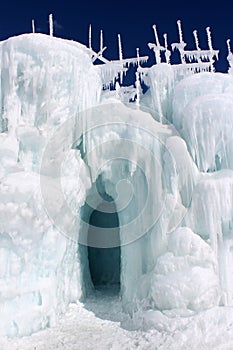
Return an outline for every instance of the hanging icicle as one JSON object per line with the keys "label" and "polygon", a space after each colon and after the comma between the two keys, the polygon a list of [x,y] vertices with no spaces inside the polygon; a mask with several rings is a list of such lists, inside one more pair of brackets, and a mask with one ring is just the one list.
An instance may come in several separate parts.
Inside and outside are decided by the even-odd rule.
{"label": "hanging icicle", "polygon": [[52,36],[53,36],[53,16],[51,13],[49,16],[49,35]]}

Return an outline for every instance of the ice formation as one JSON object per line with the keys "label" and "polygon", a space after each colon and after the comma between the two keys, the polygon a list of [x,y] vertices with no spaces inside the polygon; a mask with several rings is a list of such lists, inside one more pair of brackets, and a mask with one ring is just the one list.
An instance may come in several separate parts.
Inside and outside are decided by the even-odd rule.
{"label": "ice formation", "polygon": [[[99,53],[92,51],[91,26],[89,30],[89,48],[78,43],[53,37],[52,17],[50,17],[50,36],[35,33],[23,35],[6,40],[0,44],[1,55],[0,174],[0,307],[1,311],[0,334],[10,336],[28,335],[55,323],[59,314],[65,311],[69,303],[85,299],[98,283],[120,283],[120,294],[124,310],[132,315],[139,310],[178,310],[197,312],[216,306],[233,304],[232,246],[233,212],[232,106],[233,80],[231,74],[213,73],[213,60],[218,54],[213,48],[209,28],[207,31],[209,50],[201,51],[195,31],[196,51],[186,51],[180,22],[178,20],[179,42],[173,46],[180,50],[181,64],[171,66],[166,34],[164,47],[160,45],[157,29],[154,25],[155,44],[149,44],[155,54],[157,64],[149,68],[143,65],[147,57],[138,55],[132,59],[123,58],[122,42],[118,35],[119,60],[111,61],[104,58],[103,31]],[[121,86],[130,63],[137,65],[135,86]],[[93,237],[90,233],[90,225],[97,227]],[[148,90],[144,94],[141,84],[147,84]],[[104,267],[104,274],[97,267],[100,262]],[[115,211],[114,225],[109,223]],[[103,211],[111,216],[101,217]],[[102,65],[93,65],[99,59]]]}

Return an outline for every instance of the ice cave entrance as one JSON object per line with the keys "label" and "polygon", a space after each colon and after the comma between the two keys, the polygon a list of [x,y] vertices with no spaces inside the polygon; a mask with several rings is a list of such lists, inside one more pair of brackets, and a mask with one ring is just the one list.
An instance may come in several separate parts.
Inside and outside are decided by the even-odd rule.
{"label": "ice cave entrance", "polygon": [[111,197],[101,203],[93,210],[90,213],[88,222],[89,226],[87,236],[87,257],[91,281],[95,289],[104,289],[102,288],[110,289],[115,293],[119,293],[120,289],[121,260],[120,237],[119,220],[115,203]]}

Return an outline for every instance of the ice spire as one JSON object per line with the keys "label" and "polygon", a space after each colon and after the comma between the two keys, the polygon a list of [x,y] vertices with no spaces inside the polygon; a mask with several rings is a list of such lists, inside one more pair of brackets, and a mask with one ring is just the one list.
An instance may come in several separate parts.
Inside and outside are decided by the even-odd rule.
{"label": "ice spire", "polygon": [[195,41],[196,49],[196,50],[200,51],[201,50],[199,46],[199,42],[198,37],[197,30],[194,30],[193,33]]}
{"label": "ice spire", "polygon": [[154,31],[155,40],[156,46],[158,46],[159,48],[160,44],[157,31],[156,25],[153,25],[152,27]]}
{"label": "ice spire", "polygon": [[182,64],[185,64],[186,63],[185,58],[184,52],[184,48],[186,45],[186,44],[183,40],[183,36],[181,24],[181,20],[178,20],[177,23],[178,27],[179,39],[179,48],[181,59]]}
{"label": "ice spire", "polygon": [[53,36],[53,16],[51,13],[49,16],[49,35],[52,36]]}
{"label": "ice spire", "polygon": [[155,43],[149,43],[148,45],[151,50],[152,48],[155,54],[156,64],[161,63],[161,58],[160,54],[162,50],[163,52],[165,49],[164,47],[160,45],[158,34],[157,30],[156,25],[154,25],[152,26],[154,33],[155,39]]}
{"label": "ice spire", "polygon": [[168,63],[170,63],[170,59],[171,53],[169,49],[168,48],[167,37],[167,33],[164,33],[163,35],[164,39],[165,53],[166,63],[170,64]]}
{"label": "ice spire", "polygon": [[214,61],[214,55],[217,59],[218,57],[218,51],[214,50],[212,45],[212,41],[210,27],[207,27],[206,29],[208,44],[210,53],[209,55],[209,59],[211,64],[210,68],[211,72],[214,72],[215,70],[213,65]]}
{"label": "ice spire", "polygon": [[212,51],[213,51],[212,42],[211,34],[210,29],[210,27],[207,27],[206,30],[208,42],[209,50]]}
{"label": "ice spire", "polygon": [[178,27],[179,39],[179,43],[173,43],[172,46],[173,51],[175,48],[179,50],[180,53],[181,63],[184,64],[186,63],[185,58],[184,49],[186,45],[186,44],[183,40],[183,35],[181,26],[181,22],[179,19],[177,22]]}
{"label": "ice spire", "polygon": [[228,55],[232,54],[231,53],[230,40],[231,39],[227,39],[226,44],[227,42]]}
{"label": "ice spire", "polygon": [[140,72],[136,71],[136,80],[135,84],[136,88],[136,105],[138,109],[140,105],[140,97],[141,89],[140,78],[139,73]]}
{"label": "ice spire", "polygon": [[232,76],[233,74],[233,55],[231,51],[230,43],[230,39],[229,38],[226,42],[227,44],[228,54],[227,58],[229,65],[228,74],[229,72]]}
{"label": "ice spire", "polygon": [[156,64],[161,63],[160,50],[160,44],[157,31],[156,25],[152,25],[154,26],[152,27],[154,32],[155,40],[155,45],[154,49],[156,58],[156,63],[158,63]]}
{"label": "ice spire", "polygon": [[35,22],[33,18],[32,21],[32,33],[35,33]]}
{"label": "ice spire", "polygon": [[179,39],[180,43],[184,43],[183,38],[182,30],[181,25],[181,20],[178,20],[177,22],[179,35]]}
{"label": "ice spire", "polygon": [[89,28],[89,49],[92,49],[92,27],[90,23]]}
{"label": "ice spire", "polygon": [[[118,35],[118,44],[119,56],[119,60],[122,61],[123,61],[123,55],[122,48],[121,37],[119,33]],[[121,72],[120,70],[120,84],[124,83],[123,82],[123,68]]]}
{"label": "ice spire", "polygon": [[119,55],[119,60],[122,61],[123,59],[123,55],[122,48],[121,37],[119,33],[118,35],[118,41]]}
{"label": "ice spire", "polygon": [[138,68],[140,65],[140,59],[139,48],[136,48],[136,52],[137,60]]}
{"label": "ice spire", "polygon": [[103,49],[103,30],[101,30],[100,33],[100,50],[102,53]]}

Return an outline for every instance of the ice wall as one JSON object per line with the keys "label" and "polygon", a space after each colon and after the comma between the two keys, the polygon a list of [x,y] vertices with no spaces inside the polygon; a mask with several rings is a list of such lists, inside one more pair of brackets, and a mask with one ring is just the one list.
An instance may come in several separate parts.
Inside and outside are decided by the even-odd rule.
{"label": "ice wall", "polygon": [[[201,176],[187,149],[186,145],[172,126],[162,125],[154,120],[150,114],[117,103],[101,105],[94,112],[88,122],[90,133],[87,137],[88,142],[87,147],[88,151],[85,160],[89,167],[93,185],[88,192],[87,200],[94,208],[102,202],[103,198],[98,195],[97,186],[102,194],[106,194],[115,200],[119,219],[121,248],[121,293],[124,310],[131,314],[139,308],[149,307],[162,309],[179,308],[187,308],[196,311],[217,305],[220,298],[220,290],[217,260],[213,249],[200,237],[187,228],[182,229],[175,234],[171,233],[183,224],[191,203],[193,194]],[[89,261],[82,250],[82,258],[84,263],[83,274],[87,290],[90,285],[90,276],[86,267]],[[82,235],[87,228],[84,224],[81,228]],[[91,215],[90,209],[85,215]],[[108,123],[104,122],[108,117]]]}
{"label": "ice wall", "polygon": [[232,168],[232,109],[233,81],[232,77],[228,75],[219,73],[200,73],[187,78],[182,81],[175,87],[173,103],[173,115],[172,117],[174,124],[178,129],[185,140],[191,155],[198,167],[200,171],[213,171],[228,168]]}
{"label": "ice wall", "polygon": [[[180,80],[166,63],[147,69],[147,82],[151,88],[144,100],[143,111],[132,105],[125,105],[117,100],[101,96],[102,82],[98,70],[92,64],[89,51],[81,44],[36,34],[13,38],[1,43],[1,112],[0,156],[1,196],[0,207],[1,229],[0,242],[1,258],[0,279],[0,306],[4,316],[0,321],[0,333],[12,336],[29,334],[54,323],[58,314],[64,311],[68,303],[83,298],[92,287],[88,264],[87,249],[78,248],[77,242],[85,243],[88,227],[83,220],[82,214],[88,219],[91,213],[85,201],[94,209],[108,196],[114,200],[119,220],[121,248],[121,293],[124,310],[132,314],[137,308],[180,309],[198,311],[218,305],[232,303],[233,281],[231,269],[232,257],[232,181],[231,98],[233,91],[232,78],[222,74],[202,73]],[[168,120],[173,121],[174,125],[169,125]]]}
{"label": "ice wall", "polygon": [[[69,118],[75,117],[77,113],[98,103],[102,87],[102,82],[96,69],[92,64],[90,57],[85,46],[74,42],[50,37],[40,34],[27,34],[11,38],[1,43],[1,103],[0,130],[8,134],[1,135],[4,141],[1,145],[4,154],[11,152],[11,159],[19,161],[26,169],[35,171],[39,164],[45,141],[58,125],[65,122]],[[18,144],[18,148],[9,146],[14,143]]]}
{"label": "ice wall", "polygon": [[[29,334],[50,325],[54,324],[59,313],[65,311],[67,304],[80,298],[82,294],[79,257],[76,243],[60,233],[55,224],[49,219],[40,189],[41,176],[39,176],[41,159],[46,145],[58,126],[77,115],[80,111],[99,103],[102,83],[86,49],[83,45],[38,34],[31,34],[12,38],[0,43],[1,59],[1,78],[0,101],[1,105],[0,124],[0,155],[1,159],[0,170],[1,185],[0,214],[0,305],[1,312],[0,325],[0,334],[12,336]],[[64,166],[62,178],[65,198],[70,198],[70,193],[76,196],[76,209],[84,203],[87,181],[74,181],[75,172],[79,167],[81,157],[75,157],[71,151]],[[52,186],[53,173],[41,175]],[[64,130],[65,138],[72,136],[72,130]],[[79,216],[77,211],[77,232],[79,225]],[[61,202],[60,213],[63,209]],[[79,125],[81,131],[81,121]]]}

